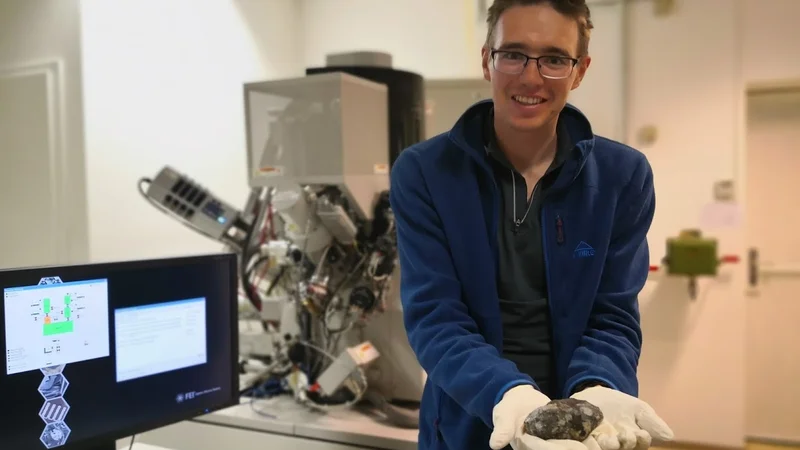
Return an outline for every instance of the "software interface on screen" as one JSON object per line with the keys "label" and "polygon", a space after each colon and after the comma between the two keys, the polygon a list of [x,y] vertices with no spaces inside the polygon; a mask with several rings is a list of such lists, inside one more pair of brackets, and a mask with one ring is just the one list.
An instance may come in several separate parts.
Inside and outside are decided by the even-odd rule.
{"label": "software interface on screen", "polygon": [[184,417],[188,412],[215,409],[230,403],[237,385],[232,374],[234,357],[231,345],[232,312],[230,259],[205,257],[178,262],[163,260],[148,264],[73,266],[54,273],[46,269],[0,272],[3,299],[0,314],[4,331],[4,371],[0,373],[0,421],[5,431],[0,434],[0,449],[11,448],[18,450],[69,447],[121,437],[120,432]]}

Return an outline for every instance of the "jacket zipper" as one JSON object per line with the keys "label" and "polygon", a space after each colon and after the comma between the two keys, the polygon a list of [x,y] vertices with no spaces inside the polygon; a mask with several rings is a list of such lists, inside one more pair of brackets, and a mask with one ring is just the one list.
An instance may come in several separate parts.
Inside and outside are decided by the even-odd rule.
{"label": "jacket zipper", "polygon": [[557,236],[556,240],[558,245],[562,245],[565,243],[565,239],[563,225],[563,221],[559,214],[557,214],[556,217],[556,228]]}
{"label": "jacket zipper", "polygon": [[[552,312],[552,299],[551,282],[549,262],[548,248],[547,241],[548,241],[547,226],[541,226],[542,233],[542,237],[544,253],[544,258],[545,271],[547,286],[548,303],[550,303],[551,310]],[[542,223],[546,225],[546,210],[545,205],[542,205],[542,210],[541,214],[542,218]]]}
{"label": "jacket zipper", "polygon": [[[546,283],[547,283],[547,300],[550,313],[550,333],[551,345],[555,347],[555,336],[553,322],[553,308],[552,287],[551,289],[552,282],[550,274],[550,268],[548,250],[548,245],[547,221],[546,208],[543,200],[541,213],[542,225],[541,229],[542,235]],[[557,361],[554,361],[554,370],[557,380],[559,371]]]}

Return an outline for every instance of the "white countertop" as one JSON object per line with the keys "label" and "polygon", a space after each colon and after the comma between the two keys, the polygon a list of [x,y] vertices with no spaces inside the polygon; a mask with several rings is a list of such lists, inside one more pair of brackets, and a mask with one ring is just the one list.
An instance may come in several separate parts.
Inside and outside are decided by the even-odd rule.
{"label": "white countertop", "polygon": [[[380,417],[368,415],[358,410],[348,409],[333,410],[325,413],[312,411],[300,405],[287,395],[274,398],[254,400],[243,399],[240,405],[225,409],[198,417],[194,421],[287,435],[332,441],[368,447],[373,446],[402,450],[417,450],[418,429],[404,429],[380,422]],[[155,450],[145,448],[141,450]]]}
{"label": "white countertop", "polygon": [[[139,443],[134,443],[132,450],[172,450],[163,447],[155,446],[147,444]],[[119,448],[119,450],[128,450],[130,446],[126,445],[124,446]]]}

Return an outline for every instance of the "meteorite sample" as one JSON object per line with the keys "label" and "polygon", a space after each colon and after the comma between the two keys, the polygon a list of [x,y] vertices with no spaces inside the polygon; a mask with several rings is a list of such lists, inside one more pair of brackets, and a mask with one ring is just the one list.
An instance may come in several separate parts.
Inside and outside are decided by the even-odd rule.
{"label": "meteorite sample", "polygon": [[595,405],[583,400],[569,398],[550,401],[545,405],[536,409],[528,415],[524,423],[524,429],[525,433],[547,440],[552,439],[584,441],[590,434],[603,420],[602,411]]}

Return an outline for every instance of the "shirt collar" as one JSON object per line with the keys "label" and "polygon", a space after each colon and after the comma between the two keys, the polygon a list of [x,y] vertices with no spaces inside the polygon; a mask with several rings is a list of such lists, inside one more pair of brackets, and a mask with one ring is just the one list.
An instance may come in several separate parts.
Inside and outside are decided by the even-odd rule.
{"label": "shirt collar", "polygon": [[[512,167],[505,155],[499,148],[496,137],[493,120],[494,114],[494,108],[491,109],[484,119],[483,133],[484,139],[484,147],[486,155],[494,158],[508,168]],[[559,117],[556,130],[556,135],[557,143],[555,159],[551,165],[550,170],[557,168],[567,159],[573,146],[565,121]]]}

